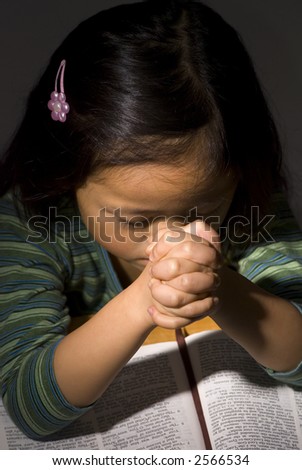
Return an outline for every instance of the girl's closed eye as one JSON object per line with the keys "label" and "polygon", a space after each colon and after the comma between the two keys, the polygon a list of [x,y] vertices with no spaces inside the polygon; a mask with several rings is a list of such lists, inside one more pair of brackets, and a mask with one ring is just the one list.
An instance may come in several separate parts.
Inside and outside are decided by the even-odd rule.
{"label": "girl's closed eye", "polygon": [[153,228],[158,227],[160,223],[166,223],[167,227],[172,230],[178,228],[187,224],[187,219],[184,217],[166,217],[162,216],[160,217],[158,216],[153,218],[136,218],[134,217],[129,219],[124,222],[129,227],[137,230],[142,229],[150,228],[152,226]]}
{"label": "girl's closed eye", "polygon": [[157,216],[157,217],[148,218],[144,217],[139,218],[135,217],[132,217],[128,219],[124,218],[121,222],[124,226],[130,230],[140,231],[144,231],[152,229],[154,231],[159,228],[160,224],[165,223],[170,230],[176,229],[182,226],[186,225],[186,220],[183,216],[183,218],[170,217],[170,218],[162,216],[161,217]]}
{"label": "girl's closed eye", "polygon": [[129,219],[124,218],[119,220],[120,223],[124,226],[128,227],[129,229],[136,230],[140,230],[144,229],[149,228],[150,224],[153,222],[146,218],[135,218],[133,217]]}
{"label": "girl's closed eye", "polygon": [[138,219],[134,220],[130,219],[128,222],[128,226],[135,229],[140,229],[147,228],[149,227],[151,222],[147,219],[140,220]]}

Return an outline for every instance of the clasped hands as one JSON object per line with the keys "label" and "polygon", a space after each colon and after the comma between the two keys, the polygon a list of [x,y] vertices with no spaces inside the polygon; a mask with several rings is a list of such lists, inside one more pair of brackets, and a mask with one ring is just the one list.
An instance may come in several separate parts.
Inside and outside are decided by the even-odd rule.
{"label": "clasped hands", "polygon": [[208,315],[214,314],[219,301],[216,291],[220,283],[220,278],[218,273],[222,263],[219,237],[215,230],[201,221],[196,221],[174,231],[167,230],[158,232],[159,238],[158,242],[150,244],[146,251],[150,261],[148,266],[150,277],[149,288],[154,302],[148,309],[148,313],[152,317],[153,323],[164,328],[172,329],[184,327],[193,322]]}

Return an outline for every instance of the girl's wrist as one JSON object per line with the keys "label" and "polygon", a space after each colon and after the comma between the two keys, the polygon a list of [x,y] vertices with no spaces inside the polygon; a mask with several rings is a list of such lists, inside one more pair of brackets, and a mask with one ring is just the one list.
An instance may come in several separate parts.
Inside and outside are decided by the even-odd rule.
{"label": "girl's wrist", "polygon": [[153,300],[151,294],[148,284],[150,276],[144,271],[137,279],[120,294],[122,304],[124,311],[130,320],[134,324],[136,328],[138,327],[142,328],[142,332],[151,332],[156,326],[153,321],[151,316],[148,312],[148,308],[152,305]]}

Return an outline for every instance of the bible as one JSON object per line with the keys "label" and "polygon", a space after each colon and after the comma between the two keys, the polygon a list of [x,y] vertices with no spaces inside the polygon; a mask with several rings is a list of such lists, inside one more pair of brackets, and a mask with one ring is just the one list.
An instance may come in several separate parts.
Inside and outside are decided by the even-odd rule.
{"label": "bible", "polygon": [[178,332],[178,340],[142,346],[91,410],[72,424],[43,442],[31,440],[21,433],[7,415],[1,402],[0,405],[0,449],[118,449],[178,450],[203,449],[261,449],[302,449],[302,391],[273,380],[262,369],[241,347],[230,339],[220,330],[192,334],[185,338]]}

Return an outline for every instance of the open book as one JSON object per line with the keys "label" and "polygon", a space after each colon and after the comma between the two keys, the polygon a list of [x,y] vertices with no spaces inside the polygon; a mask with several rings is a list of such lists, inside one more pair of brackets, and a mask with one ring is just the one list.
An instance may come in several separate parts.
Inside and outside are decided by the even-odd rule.
{"label": "open book", "polygon": [[[176,341],[142,346],[92,410],[46,442],[33,441],[24,436],[14,425],[6,414],[2,404],[0,404],[0,449],[149,449],[240,449],[302,449],[302,392],[270,379],[242,348],[226,337],[222,331],[212,331],[190,335],[185,340],[187,347],[179,347]],[[188,353],[196,381],[199,398],[194,401],[189,383],[193,381],[187,375],[181,351]],[[202,407],[202,413],[197,414],[198,402]]]}

